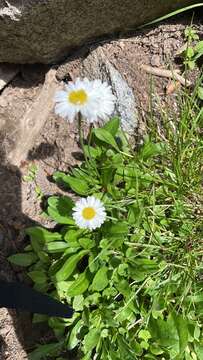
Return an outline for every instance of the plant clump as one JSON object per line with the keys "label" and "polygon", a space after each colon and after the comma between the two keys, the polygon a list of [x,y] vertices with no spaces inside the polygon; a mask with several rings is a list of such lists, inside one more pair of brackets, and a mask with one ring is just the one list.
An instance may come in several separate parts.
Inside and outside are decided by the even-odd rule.
{"label": "plant clump", "polygon": [[[165,137],[164,142],[158,134],[153,118],[149,119],[149,134],[140,146],[135,149],[130,146],[127,136],[120,128],[120,120],[114,116],[100,128],[92,128],[87,142],[83,142],[84,160],[81,165],[73,168],[67,173],[58,171],[53,174],[53,178],[58,185],[63,184],[78,200],[80,216],[85,207],[88,222],[93,215],[94,205],[97,203],[102,219],[96,226],[81,226],[74,213],[77,207],[70,196],[49,196],[46,213],[58,224],[58,231],[51,231],[39,226],[28,228],[26,232],[30,238],[30,242],[21,254],[12,255],[9,260],[15,264],[27,267],[27,274],[32,280],[36,289],[52,296],[72,306],[75,312],[71,319],[49,318],[48,322],[57,339],[56,343],[41,345],[31,354],[31,360],[44,359],[52,356],[61,360],[63,351],[77,348],[82,360],[98,359],[105,360],[165,359],[188,360],[201,360],[203,356],[203,317],[202,306],[203,302],[202,253],[202,208],[201,167],[203,142],[200,129],[203,117],[201,106],[195,89],[193,96],[183,95],[181,99],[179,118],[174,120],[173,124],[164,117],[163,122]],[[41,321],[46,319],[35,315],[34,321]],[[94,199],[88,201],[79,198]]]}

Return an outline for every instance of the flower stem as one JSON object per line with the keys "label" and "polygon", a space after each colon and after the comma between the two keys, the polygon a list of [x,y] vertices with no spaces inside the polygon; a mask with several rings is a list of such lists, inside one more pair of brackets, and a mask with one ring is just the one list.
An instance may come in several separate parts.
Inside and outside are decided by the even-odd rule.
{"label": "flower stem", "polygon": [[96,167],[95,162],[91,155],[90,148],[92,140],[93,134],[93,128],[94,126],[91,122],[89,131],[88,144],[88,150],[89,162],[91,166],[92,167],[93,167],[97,175],[99,176],[99,171],[98,173],[97,166]]}
{"label": "flower stem", "polygon": [[134,156],[125,152],[121,151],[120,150],[120,154],[121,154],[128,157],[133,158],[134,158]]}
{"label": "flower stem", "polygon": [[90,149],[92,137],[92,131],[93,125],[91,122],[90,127],[88,141],[88,150],[90,156]]}
{"label": "flower stem", "polygon": [[91,165],[93,162],[93,158],[92,160],[90,149],[92,138],[93,133],[92,132],[93,125],[91,122],[89,131],[88,144],[88,154],[90,161]]}
{"label": "flower stem", "polygon": [[78,114],[78,125],[79,139],[80,145],[83,152],[83,153],[86,163],[88,163],[88,160],[85,152],[84,141],[82,127],[82,116],[80,112]]}

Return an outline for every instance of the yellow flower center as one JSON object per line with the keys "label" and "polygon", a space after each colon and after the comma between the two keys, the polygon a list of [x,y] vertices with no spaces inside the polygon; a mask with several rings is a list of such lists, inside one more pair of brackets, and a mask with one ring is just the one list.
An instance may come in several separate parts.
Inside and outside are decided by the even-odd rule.
{"label": "yellow flower center", "polygon": [[82,214],[85,220],[91,220],[95,217],[96,213],[96,211],[91,207],[87,207],[83,209]]}
{"label": "yellow flower center", "polygon": [[70,102],[75,105],[83,105],[87,102],[88,98],[88,96],[86,92],[82,89],[75,91],[71,91],[68,96],[68,98],[69,102]]}

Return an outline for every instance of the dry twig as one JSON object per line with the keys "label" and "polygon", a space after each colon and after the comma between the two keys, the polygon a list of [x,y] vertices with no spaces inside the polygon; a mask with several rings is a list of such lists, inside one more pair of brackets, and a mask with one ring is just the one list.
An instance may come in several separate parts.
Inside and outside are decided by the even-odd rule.
{"label": "dry twig", "polygon": [[150,74],[161,77],[164,77],[176,80],[178,81],[184,86],[190,87],[193,84],[188,80],[184,78],[184,77],[179,74],[177,70],[172,71],[170,70],[162,69],[143,64],[142,66],[141,64],[141,69]]}

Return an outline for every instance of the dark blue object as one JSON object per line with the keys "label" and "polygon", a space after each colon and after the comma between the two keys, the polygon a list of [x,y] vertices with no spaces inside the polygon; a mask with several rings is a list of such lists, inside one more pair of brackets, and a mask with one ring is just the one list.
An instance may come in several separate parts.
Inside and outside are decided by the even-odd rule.
{"label": "dark blue object", "polygon": [[41,293],[21,283],[13,282],[8,282],[10,283],[0,281],[0,307],[3,307],[28,311],[32,313],[44,314],[53,317],[57,317],[68,318],[72,317],[73,313],[73,309],[66,305],[54,299],[47,295]]}

